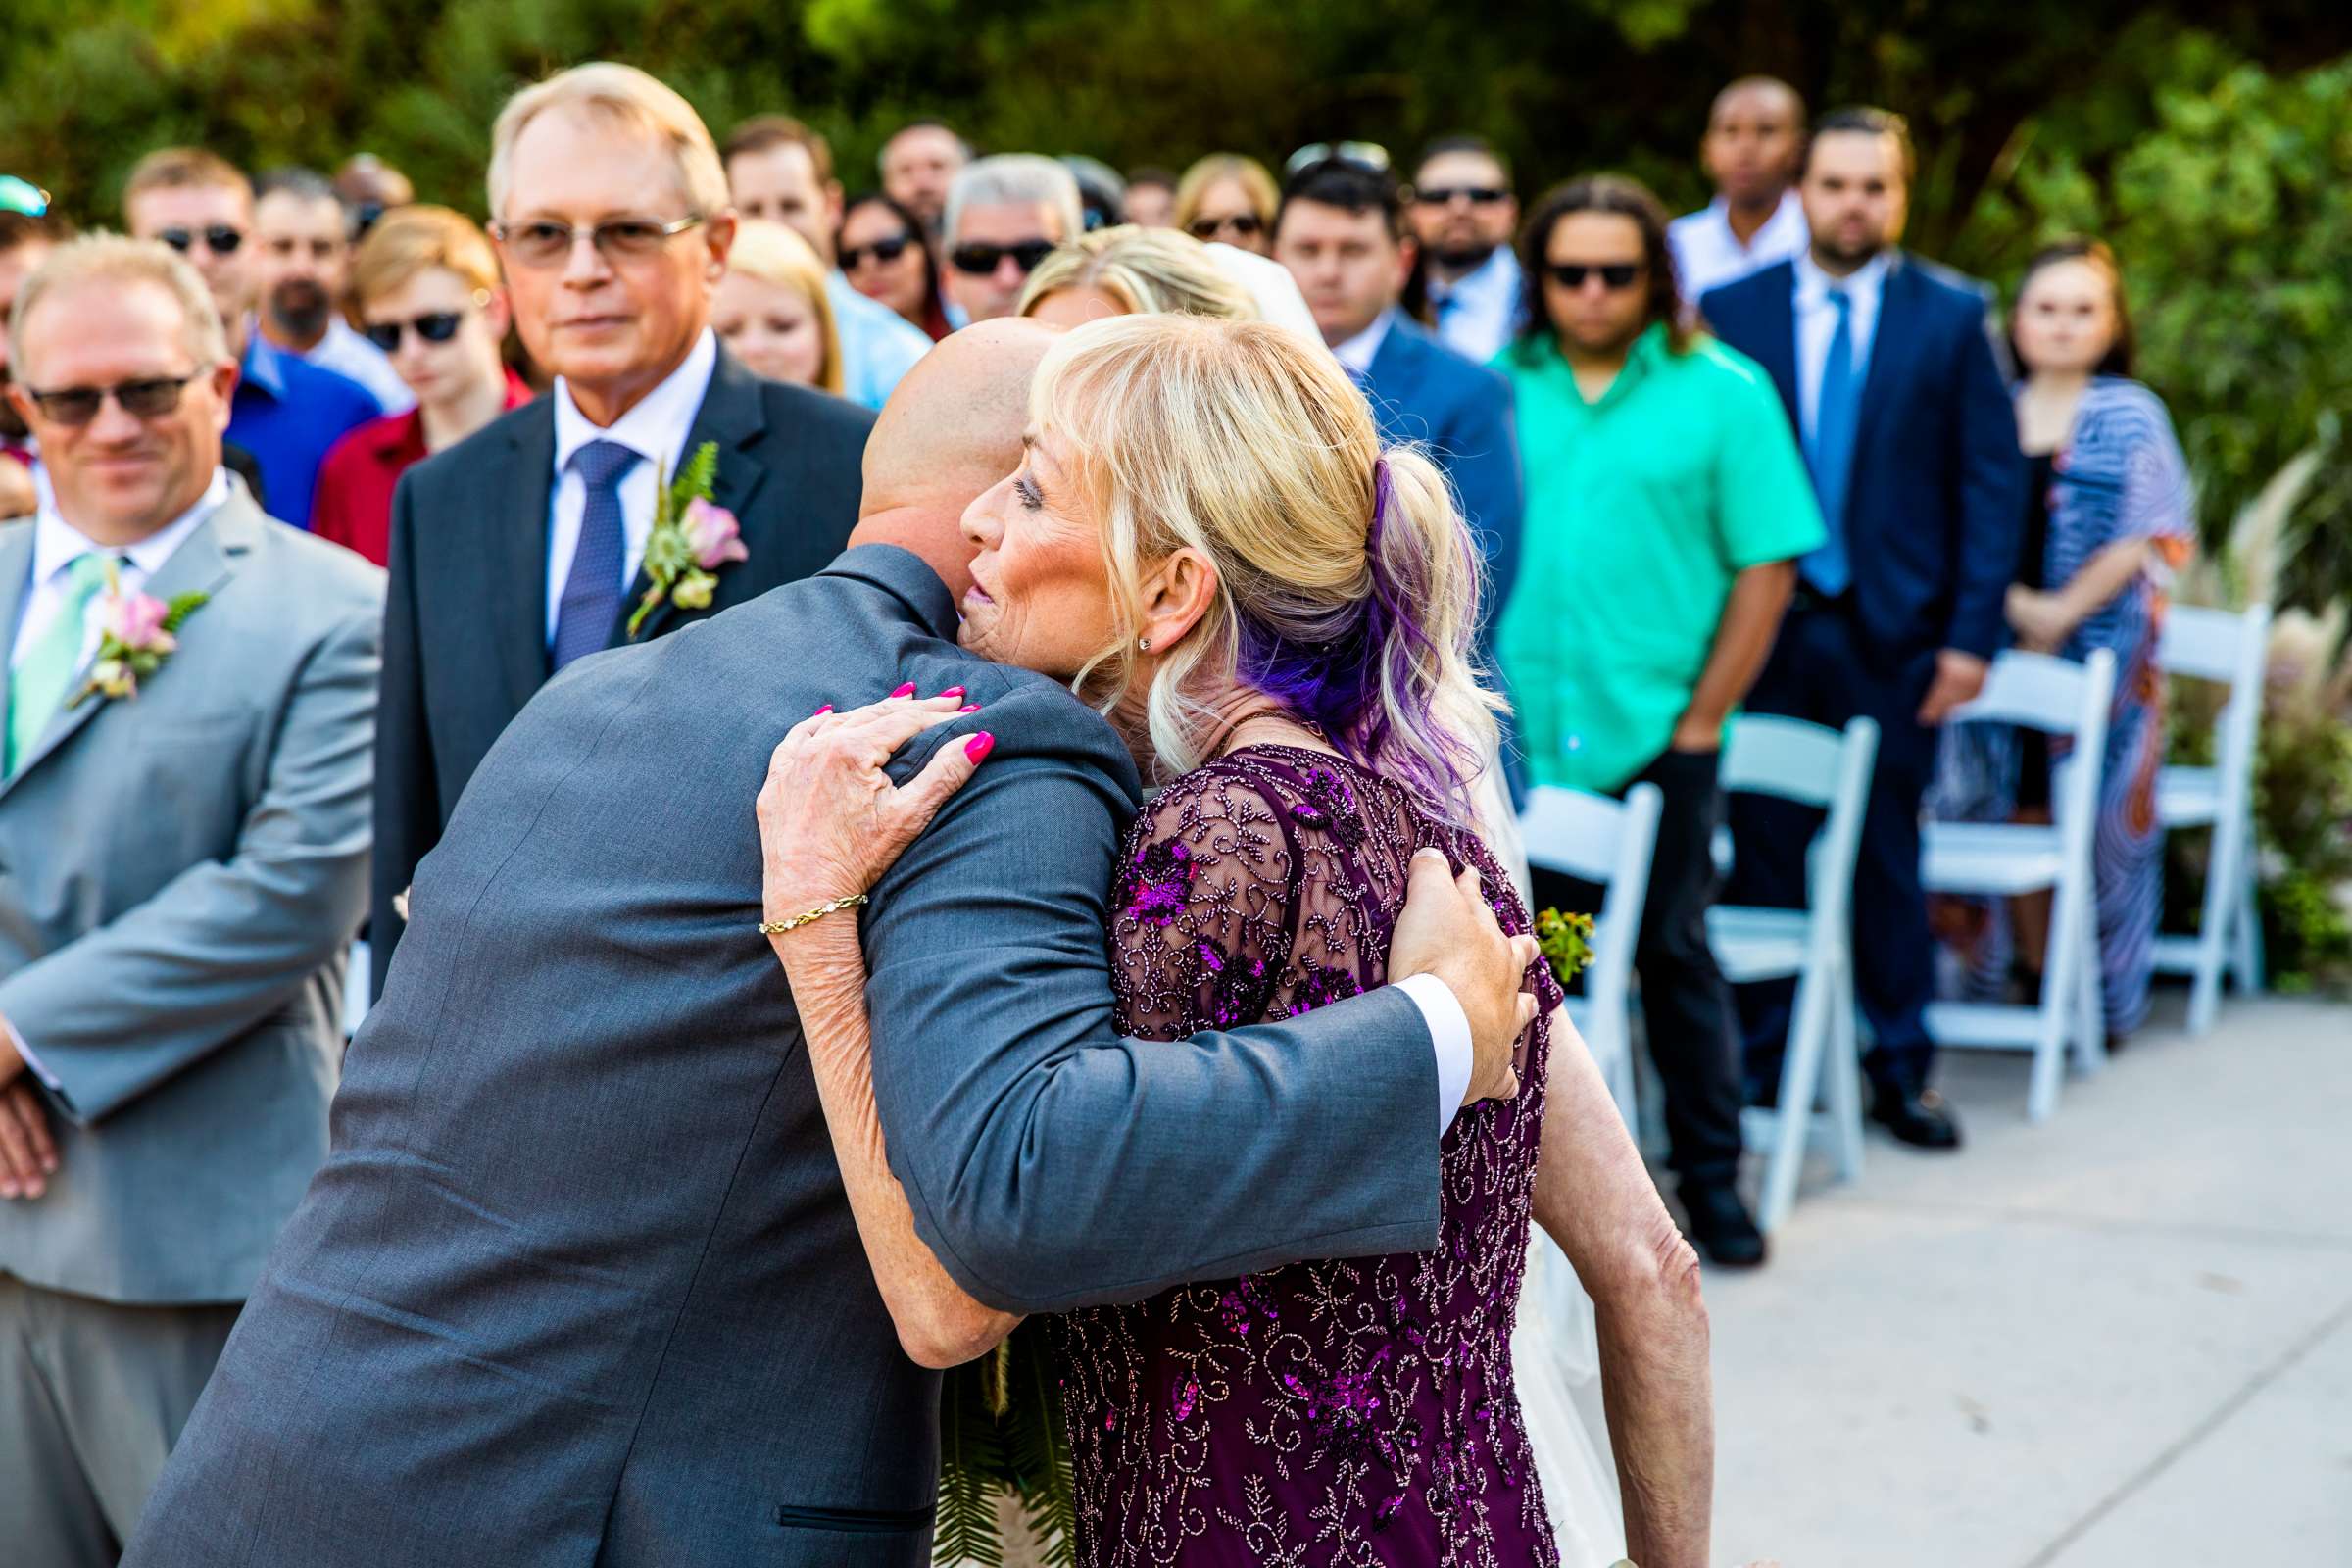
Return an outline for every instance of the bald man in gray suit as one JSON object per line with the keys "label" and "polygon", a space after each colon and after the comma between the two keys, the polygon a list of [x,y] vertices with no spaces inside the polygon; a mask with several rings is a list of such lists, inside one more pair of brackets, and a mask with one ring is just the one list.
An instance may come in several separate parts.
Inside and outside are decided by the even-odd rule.
{"label": "bald man in gray suit", "polygon": [[1114,1036],[1103,924],[1119,831],[1140,794],[1133,762],[1103,720],[1054,683],[960,652],[954,604],[971,552],[956,525],[968,500],[1010,468],[1043,328],[1008,320],[956,334],[902,382],[869,446],[858,542],[823,573],[648,645],[589,656],[537,696],[490,754],[414,886],[411,929],[347,1064],[329,1158],[276,1250],[125,1559],[132,1566],[871,1564],[928,1563],[939,1381],[905,1355],[858,1241],[783,971],[760,934],[760,851],[753,809],[775,741],[821,703],[863,704],[911,679],[928,691],[963,684],[983,711],[937,729],[893,763],[902,777],[985,721],[997,750],[873,893],[865,920],[878,1110],[922,1236],[967,1291],[1005,1311],[1049,1311],[1300,1258],[1429,1248],[1437,1239],[1439,1137],[1471,1083],[1504,1082],[1523,970],[1489,917],[1458,900],[1434,960],[1392,955],[1404,983],[1277,1025],[1144,1046]]}

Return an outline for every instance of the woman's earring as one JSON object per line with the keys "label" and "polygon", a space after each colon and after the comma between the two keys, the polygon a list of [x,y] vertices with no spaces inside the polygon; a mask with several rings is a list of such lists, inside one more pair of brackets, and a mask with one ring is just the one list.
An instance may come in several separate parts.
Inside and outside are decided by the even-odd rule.
{"label": "woman's earring", "polygon": [[1146,652],[1150,652],[1152,644],[1149,638],[1139,639],[1139,651]]}

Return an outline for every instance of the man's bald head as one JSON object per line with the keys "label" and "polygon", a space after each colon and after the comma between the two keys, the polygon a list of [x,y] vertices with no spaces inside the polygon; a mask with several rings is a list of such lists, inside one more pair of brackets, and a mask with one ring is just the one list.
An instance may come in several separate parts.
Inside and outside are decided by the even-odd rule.
{"label": "man's bald head", "polygon": [[960,531],[960,518],[971,502],[1018,466],[1033,374],[1058,333],[1031,318],[1009,318],[979,321],[943,339],[909,370],[893,391],[864,446],[861,516],[851,544],[894,543],[925,559],[958,600],[969,585],[968,568],[973,550]]}

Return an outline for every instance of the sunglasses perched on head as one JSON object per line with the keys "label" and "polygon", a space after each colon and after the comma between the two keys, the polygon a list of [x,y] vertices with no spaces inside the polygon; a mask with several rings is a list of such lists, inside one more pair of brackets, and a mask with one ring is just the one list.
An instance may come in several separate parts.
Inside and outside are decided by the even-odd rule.
{"label": "sunglasses perched on head", "polygon": [[75,387],[43,391],[27,388],[27,393],[46,418],[63,426],[83,426],[93,421],[110,396],[130,416],[147,420],[170,414],[178,407],[184,387],[198,377],[194,374],[173,378],[147,378],[102,387]]}
{"label": "sunglasses perched on head", "polygon": [[1000,245],[976,242],[956,245],[950,253],[949,261],[957,270],[971,275],[982,276],[995,272],[1004,258],[1010,257],[1024,274],[1034,270],[1057,246],[1054,242],[1038,239],[1007,245]]}
{"label": "sunglasses perched on head", "polygon": [[1436,207],[1446,206],[1458,198],[1475,205],[1493,205],[1506,200],[1510,193],[1506,188],[1495,186],[1426,187],[1415,192],[1414,201],[1421,205]]}
{"label": "sunglasses perched on head", "polygon": [[366,338],[383,353],[390,354],[398,350],[405,332],[413,330],[418,339],[429,344],[445,344],[455,337],[463,323],[464,316],[459,312],[434,312],[422,314],[407,320],[369,323],[362,329]]}
{"label": "sunglasses perched on head", "polygon": [[840,247],[837,254],[838,265],[844,272],[857,270],[869,256],[876,262],[885,263],[896,262],[915,241],[910,233],[902,232],[895,235],[878,238],[864,245]]}
{"label": "sunglasses perched on head", "polygon": [[1571,291],[1583,288],[1589,276],[1596,273],[1606,288],[1612,291],[1624,290],[1634,285],[1643,272],[1642,264],[1604,264],[1596,266],[1573,263],[1551,263],[1544,270],[1553,281]]}
{"label": "sunglasses perched on head", "polygon": [[1203,218],[1195,220],[1189,226],[1189,232],[1196,238],[1205,242],[1216,239],[1222,233],[1229,232],[1244,239],[1259,235],[1264,226],[1263,221],[1253,213],[1243,213],[1217,218]]}
{"label": "sunglasses perched on head", "polygon": [[666,221],[655,219],[618,219],[582,228],[551,220],[537,220],[516,223],[495,222],[489,230],[517,262],[534,269],[560,266],[572,254],[578,234],[589,234],[595,249],[609,262],[647,259],[661,252],[670,238],[698,225],[704,220],[699,215]]}
{"label": "sunglasses perched on head", "polygon": [[196,230],[178,227],[164,228],[155,236],[173,250],[185,254],[199,241],[214,255],[227,256],[235,253],[247,237],[236,227],[225,224],[212,224]]}

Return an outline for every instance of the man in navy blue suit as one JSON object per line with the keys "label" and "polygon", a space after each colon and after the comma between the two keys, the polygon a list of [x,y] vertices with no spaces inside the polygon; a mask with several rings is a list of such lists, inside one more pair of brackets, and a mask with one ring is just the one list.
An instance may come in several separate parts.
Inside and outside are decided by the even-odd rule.
{"label": "man in navy blue suit", "polygon": [[[1931,993],[1933,948],[1919,873],[1921,800],[1932,771],[1937,724],[1979,691],[2001,637],[2003,595],[2015,571],[2026,473],[1982,286],[1899,250],[1914,159],[1903,120],[1886,111],[1858,108],[1822,119],[1804,155],[1799,190],[1812,235],[1807,253],[1704,295],[1701,314],[1721,338],[1769,369],[1799,437],[1828,524],[1828,543],[1800,561],[1796,598],[1747,708],[1838,725],[1867,713],[1883,732],[1854,894],[1857,991],[1876,1045],[1866,1062],[1876,1094],[1873,1115],[1902,1141],[1924,1148],[1957,1148],[1959,1127],[1927,1084],[1933,1053],[1923,1014]],[[1731,811],[1738,861],[1726,897],[1735,904],[1797,906],[1804,902],[1807,829],[1797,807],[1741,796]],[[1751,1082],[1773,1083],[1789,1004],[1786,986],[1741,996]]]}
{"label": "man in navy blue suit", "polygon": [[1401,190],[1391,173],[1343,156],[1304,166],[1289,182],[1275,223],[1274,256],[1293,272],[1329,347],[1368,395],[1386,440],[1425,443],[1451,479],[1486,558],[1489,575],[1481,649],[1509,591],[1519,556],[1523,493],[1509,384],[1501,374],[1451,351],[1398,307],[1414,265],[1414,243],[1406,232]]}

